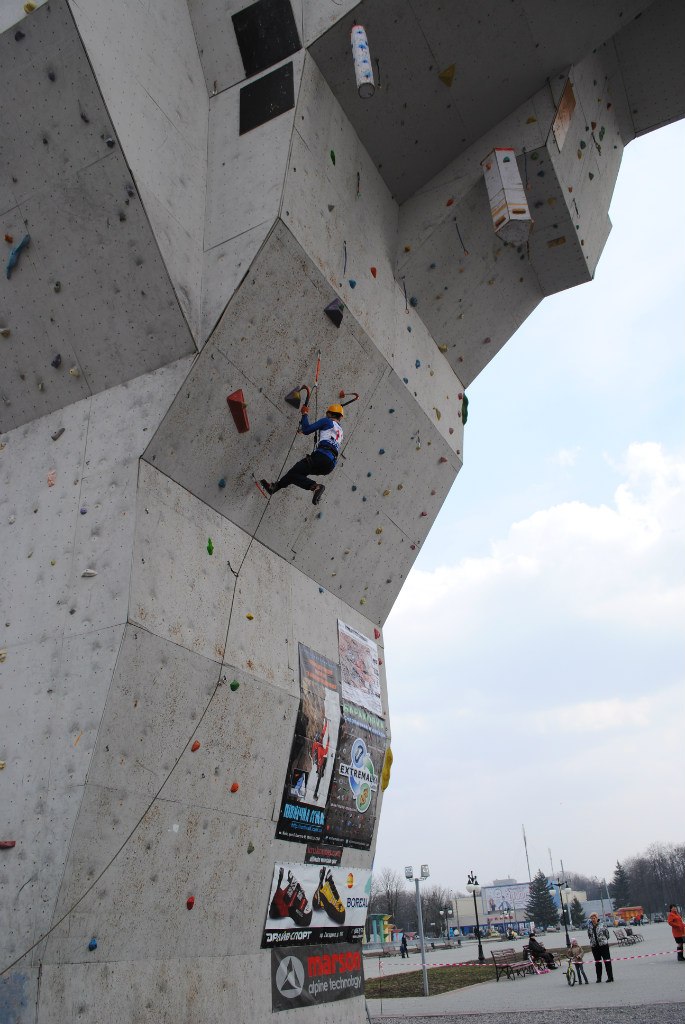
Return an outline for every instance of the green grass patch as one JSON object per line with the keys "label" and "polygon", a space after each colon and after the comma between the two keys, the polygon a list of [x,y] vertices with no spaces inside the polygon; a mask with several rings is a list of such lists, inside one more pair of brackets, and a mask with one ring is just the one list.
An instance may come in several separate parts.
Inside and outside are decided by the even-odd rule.
{"label": "green grass patch", "polygon": [[[431,996],[495,979],[495,966],[480,966],[467,964],[456,967],[437,967],[428,969],[429,992]],[[397,998],[423,996],[423,979],[422,970],[384,976],[380,978],[368,979],[365,983],[365,994],[367,998],[376,999],[381,998]]]}

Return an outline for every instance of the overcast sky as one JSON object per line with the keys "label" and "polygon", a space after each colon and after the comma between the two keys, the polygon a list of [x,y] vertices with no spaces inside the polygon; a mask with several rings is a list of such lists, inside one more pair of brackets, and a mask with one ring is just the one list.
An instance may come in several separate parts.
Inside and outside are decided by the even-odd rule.
{"label": "overcast sky", "polygon": [[685,122],[632,142],[625,153],[610,212],[613,228],[593,282],[546,299],[471,386],[463,468],[384,629],[394,764],[391,784],[384,797],[375,869],[429,863],[435,883],[463,889],[470,868],[484,885],[496,877],[528,878],[521,828],[526,825],[531,869],[555,867],[610,878],[616,861],[641,852],[653,841],[685,841],[683,769],[685,762],[685,345],[685,204],[683,200]]}

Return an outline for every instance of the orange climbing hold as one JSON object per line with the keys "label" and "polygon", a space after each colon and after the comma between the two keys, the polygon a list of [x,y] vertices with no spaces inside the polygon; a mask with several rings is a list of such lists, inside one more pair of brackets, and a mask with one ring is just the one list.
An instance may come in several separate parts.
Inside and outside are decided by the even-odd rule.
{"label": "orange climbing hold", "polygon": [[230,789],[231,793],[235,793],[238,792],[239,788],[239,783],[235,782],[231,785]]}
{"label": "orange climbing hold", "polygon": [[199,749],[201,745],[199,741],[195,740],[192,745],[191,748],[191,752],[195,752]]}
{"label": "orange climbing hold", "polygon": [[249,431],[249,422],[247,414],[247,408],[242,389],[238,389],[227,396],[227,402],[239,434]]}

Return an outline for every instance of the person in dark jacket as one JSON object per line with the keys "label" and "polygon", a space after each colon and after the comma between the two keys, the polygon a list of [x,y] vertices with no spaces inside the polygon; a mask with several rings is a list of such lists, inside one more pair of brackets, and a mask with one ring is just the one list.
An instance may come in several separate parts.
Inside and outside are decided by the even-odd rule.
{"label": "person in dark jacket", "polygon": [[609,932],[605,925],[600,925],[597,913],[592,913],[587,929],[596,971],[596,982],[600,983],[602,979],[602,962],[605,968],[607,976],[606,982],[613,982],[613,972],[610,953],[609,940]]}
{"label": "person in dark jacket", "polygon": [[531,956],[535,959],[539,959],[543,961],[550,970],[556,969],[557,965],[554,957],[552,953],[546,950],[545,946],[538,941],[534,935],[530,935],[528,946]]}
{"label": "person in dark jacket", "polygon": [[405,934],[403,934],[400,945],[401,959],[409,956],[408,952],[407,939]]}
{"label": "person in dark jacket", "polygon": [[335,468],[342,444],[343,432],[340,421],[344,416],[342,405],[333,403],[327,408],[326,415],[313,423],[309,422],[308,415],[309,409],[305,404],[301,411],[300,431],[306,435],[318,432],[318,441],[313,452],[299,461],[282,477],[278,481],[271,483],[264,479],[260,481],[262,487],[271,496],[279,490],[293,484],[305,490],[313,491],[312,504],[318,504],[325,489],[324,485],[309,479],[309,474],[317,476],[330,474]]}

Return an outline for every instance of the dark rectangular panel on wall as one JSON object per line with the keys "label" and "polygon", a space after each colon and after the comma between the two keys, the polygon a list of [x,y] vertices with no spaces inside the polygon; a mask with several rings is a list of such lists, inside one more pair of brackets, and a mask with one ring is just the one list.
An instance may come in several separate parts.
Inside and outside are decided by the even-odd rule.
{"label": "dark rectangular panel on wall", "polygon": [[301,44],[291,5],[290,0],[257,0],[259,1],[234,14],[232,20],[246,75],[250,77],[277,63],[301,49]]}
{"label": "dark rectangular panel on wall", "polygon": [[243,87],[240,91],[240,136],[293,108],[294,100],[293,62],[291,62]]}

